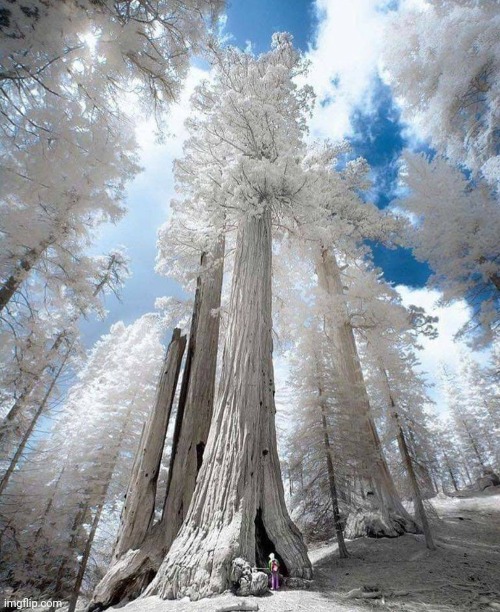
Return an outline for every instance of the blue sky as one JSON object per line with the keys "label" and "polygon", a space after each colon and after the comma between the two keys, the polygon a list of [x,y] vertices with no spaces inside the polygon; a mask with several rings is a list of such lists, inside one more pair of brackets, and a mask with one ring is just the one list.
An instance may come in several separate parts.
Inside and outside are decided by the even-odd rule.
{"label": "blue sky", "polygon": [[[380,78],[380,53],[383,43],[383,29],[390,0],[251,0],[233,0],[227,7],[224,31],[231,43],[245,49],[250,42],[256,53],[268,50],[273,31],[290,31],[296,44],[308,57],[311,64],[308,79],[318,95],[316,108],[310,123],[311,138],[348,139],[353,147],[353,155],[362,155],[370,162],[374,183],[369,197],[381,208],[387,207],[396,195],[398,158],[408,139],[418,143],[418,135],[401,124],[398,109],[389,89]],[[181,102],[173,108],[166,122],[170,135],[162,145],[155,142],[153,122],[140,123],[138,132],[144,170],[129,186],[127,197],[128,214],[119,224],[104,228],[94,251],[101,252],[119,245],[125,246],[131,259],[132,275],[124,287],[121,303],[113,297],[107,297],[108,317],[103,321],[82,322],[84,343],[88,348],[117,321],[123,320],[127,325],[143,314],[154,311],[155,298],[168,295],[181,296],[182,292],[176,283],[154,273],[157,229],[167,220],[170,199],[175,195],[171,167],[174,159],[182,154],[182,144],[185,133],[183,123],[187,115],[190,92],[203,76],[202,66],[191,70]],[[458,363],[458,351],[451,338],[468,316],[467,306],[463,303],[438,312],[435,304],[440,295],[423,287],[431,272],[427,265],[416,262],[407,249],[390,250],[380,245],[372,245],[375,263],[382,268],[386,279],[399,287],[404,303],[420,305],[441,316],[439,341],[432,341],[421,356],[424,369],[435,373],[444,354],[452,367]]]}
{"label": "blue sky", "polygon": [[247,41],[251,41],[254,49],[258,53],[266,51],[269,47],[269,42],[273,33],[277,31],[286,31],[293,34],[295,45],[302,50],[306,51],[313,38],[317,21],[316,16],[315,3],[310,0],[251,0],[253,1],[233,0],[228,3],[227,12],[227,21],[225,31],[230,34],[236,46],[245,47]]}
{"label": "blue sky", "polygon": [[[182,295],[179,287],[171,281],[154,273],[154,262],[156,254],[156,232],[168,215],[168,202],[174,189],[171,173],[172,149],[179,155],[182,150],[171,141],[164,146],[154,144],[153,134],[145,134],[140,132],[153,129],[147,124],[138,131],[144,150],[142,164],[146,170],[129,186],[127,197],[128,214],[116,227],[105,227],[95,250],[102,251],[123,244],[131,258],[132,277],[128,280],[124,289],[121,304],[113,297],[107,297],[108,316],[104,322],[92,321],[82,323],[86,346],[91,346],[100,335],[108,330],[111,323],[118,320],[130,323],[143,313],[153,311],[155,298],[165,295]],[[369,110],[360,100],[361,106],[352,106],[351,113],[352,132],[348,137],[354,147],[353,154],[365,156],[372,166],[375,184],[373,195],[378,206],[385,207],[390,201],[397,173],[395,162],[404,145],[398,113],[393,104],[389,89],[379,81],[364,94],[370,101]],[[295,43],[304,53],[316,45],[321,11],[313,0],[255,0],[249,2],[234,0],[228,4],[224,31],[231,43],[243,48],[250,42],[256,53],[268,50],[272,34],[276,31],[287,31],[293,34]],[[430,271],[425,265],[417,264],[408,251],[401,249],[393,251],[374,244],[375,263],[383,268],[388,281],[422,287]],[[327,133],[336,121],[335,115],[324,122],[323,130]],[[322,107],[335,97],[336,91],[332,84],[332,92],[322,101]],[[329,80],[344,85],[334,71]],[[343,18],[339,9],[338,21]],[[172,126],[177,123],[171,118]]]}

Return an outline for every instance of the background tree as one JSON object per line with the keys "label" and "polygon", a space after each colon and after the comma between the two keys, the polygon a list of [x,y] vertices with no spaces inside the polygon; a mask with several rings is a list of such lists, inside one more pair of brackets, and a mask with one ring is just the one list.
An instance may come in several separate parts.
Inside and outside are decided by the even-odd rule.
{"label": "background tree", "polygon": [[[1,500],[2,523],[7,529],[2,540],[2,576],[22,592],[33,596],[39,591],[66,597],[74,591],[75,582],[83,563],[88,559],[94,538],[97,545],[107,528],[99,528],[99,520],[108,525],[116,524],[118,518],[142,424],[153,398],[163,351],[160,341],[163,331],[157,316],[146,315],[130,326],[118,323],[95,346],[79,374],[78,383],[73,386],[49,434],[36,436],[34,445],[27,449]],[[23,505],[23,510],[19,512],[19,502],[26,502],[25,495],[30,495],[31,503]],[[23,553],[19,555],[19,549],[8,533],[14,533]],[[104,556],[107,563],[111,555],[109,551]],[[43,427],[47,428],[50,421],[45,419]]]}
{"label": "background tree", "polygon": [[473,0],[427,0],[420,4],[405,2],[394,15],[385,38],[385,65],[391,85],[402,106],[403,118],[408,122],[416,124],[419,133],[454,164],[466,167],[475,175],[480,175],[494,185],[500,178],[500,158],[498,154],[498,122],[500,51],[498,40],[500,20],[495,0],[480,2]]}
{"label": "background tree", "polygon": [[464,326],[459,335],[470,333],[477,342],[490,342],[498,329],[498,311],[500,291],[500,256],[497,237],[500,227],[497,203],[486,186],[479,184],[473,188],[461,172],[451,167],[441,158],[437,157],[430,163],[424,156],[406,153],[404,181],[409,190],[409,195],[396,203],[416,217],[416,224],[410,234],[410,240],[418,259],[428,262],[435,273],[430,282],[443,292],[442,302],[446,304],[458,299],[466,299],[473,309],[473,319]]}

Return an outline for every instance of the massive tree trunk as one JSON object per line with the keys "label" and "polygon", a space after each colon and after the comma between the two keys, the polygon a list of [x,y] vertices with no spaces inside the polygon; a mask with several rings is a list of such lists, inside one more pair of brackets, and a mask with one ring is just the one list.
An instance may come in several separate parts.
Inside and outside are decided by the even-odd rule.
{"label": "massive tree trunk", "polygon": [[196,478],[201,467],[209,432],[213,409],[219,333],[221,292],[223,276],[224,240],[220,239],[213,254],[203,254],[202,259],[203,277],[200,277],[190,336],[189,365],[182,387],[183,395],[180,402],[174,434],[161,531],[164,549],[168,550],[179,530],[186,514],[195,488]]}
{"label": "massive tree trunk", "polygon": [[145,594],[157,594],[164,598],[190,597],[196,599],[225,591],[232,586],[231,573],[232,562],[237,556],[261,567],[270,552],[276,553],[285,574],[310,578],[311,567],[301,535],[289,517],[286,509],[276,444],[273,365],[272,360],[271,274],[272,243],[270,210],[267,206],[262,214],[241,221],[238,233],[228,323],[219,393],[203,462],[185,521],[158,573]]}
{"label": "massive tree trunk", "polygon": [[120,522],[120,528],[113,556],[118,557],[129,550],[139,548],[151,526],[154,517],[157,483],[168,425],[181,364],[186,342],[186,337],[180,335],[180,329],[175,329],[167,351],[158,386],[155,402],[147,421],[138,451],[133,478],[130,483]]}
{"label": "massive tree trunk", "polygon": [[357,512],[350,515],[345,534],[349,538],[365,535],[394,537],[407,531],[418,532],[418,527],[403,506],[397,492],[386,462],[373,418],[353,332],[344,298],[340,271],[334,255],[329,249],[321,248],[316,267],[319,284],[331,298],[333,314],[327,317],[326,330],[335,351],[333,360],[336,368],[341,404],[350,425],[352,438],[349,442],[347,452],[354,465],[357,474],[365,483],[371,498],[370,504],[362,503]]}
{"label": "massive tree trunk", "polygon": [[126,598],[132,599],[138,596],[155,575],[181,525],[189,506],[203,457],[203,451],[207,442],[213,409],[219,333],[221,293],[223,274],[224,240],[220,239],[212,252],[203,254],[201,260],[201,272],[198,280],[191,327],[174,433],[166,494],[162,519],[149,531],[143,544],[139,550],[130,551],[120,558],[115,557],[114,562],[94,592],[91,609],[103,609],[117,603]]}

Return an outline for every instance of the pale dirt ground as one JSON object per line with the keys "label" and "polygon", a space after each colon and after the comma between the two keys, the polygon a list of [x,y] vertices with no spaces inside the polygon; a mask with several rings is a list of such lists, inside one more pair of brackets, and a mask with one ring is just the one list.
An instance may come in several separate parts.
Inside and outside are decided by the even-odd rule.
{"label": "pale dirt ground", "polygon": [[[421,536],[408,536],[392,539],[359,539],[348,543],[351,558],[344,560],[338,560],[335,543],[310,549],[310,555],[315,571],[314,585],[310,591],[281,590],[262,598],[245,598],[247,602],[258,603],[260,612],[366,612],[376,609],[405,612],[460,612],[500,610],[500,486],[487,493],[468,498],[435,498],[432,503],[435,510],[433,529],[436,537],[437,551],[432,553],[426,549]],[[243,600],[230,595],[194,602],[182,601],[162,601],[155,597],[135,601],[123,608],[124,612],[214,612],[223,605]],[[345,593],[363,586],[376,587],[385,594],[384,598],[373,600],[345,599]]]}

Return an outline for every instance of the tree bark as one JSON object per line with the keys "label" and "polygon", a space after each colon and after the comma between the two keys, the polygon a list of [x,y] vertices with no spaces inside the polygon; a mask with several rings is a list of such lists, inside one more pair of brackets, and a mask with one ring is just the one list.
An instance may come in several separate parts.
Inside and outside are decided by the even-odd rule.
{"label": "tree bark", "polygon": [[410,453],[397,411],[397,408],[391,388],[386,370],[381,360],[379,369],[383,380],[390,406],[390,413],[396,427],[396,435],[398,442],[399,451],[409,478],[413,494],[413,502],[415,506],[415,512],[416,518],[422,527],[425,539],[425,544],[429,550],[436,550],[436,548],[422,498],[422,495]]}
{"label": "tree bark", "polygon": [[395,406],[391,396],[393,408],[392,414],[396,424],[398,445],[409,477],[413,493],[413,499],[415,506],[415,512],[423,531],[427,548],[431,550],[436,550],[432,534],[423,502],[421,493],[417,478],[413,466],[413,462],[410,455],[402,427],[400,423],[398,414],[395,411]]}
{"label": "tree bark", "polygon": [[340,558],[347,558],[349,555],[345,542],[339,509],[335,474],[329,437],[326,414],[326,408],[322,399],[322,390],[319,389],[320,404],[324,439],[324,444],[328,475],[329,479],[330,494],[332,505],[335,529],[336,533]]}
{"label": "tree bark", "polygon": [[[59,596],[61,599],[70,596],[72,592],[71,587],[66,583],[71,583],[74,578],[74,573],[68,572],[68,565],[70,558],[69,554],[62,558],[57,574],[54,591],[56,596]],[[79,540],[80,530],[84,523],[89,507],[89,495],[86,490],[84,499],[79,502],[78,509],[72,523],[71,535],[68,547],[70,551],[75,551],[75,556]]]}
{"label": "tree bark", "polygon": [[174,435],[161,529],[165,552],[169,549],[181,526],[195,488],[196,478],[203,462],[204,450],[206,446],[213,412],[220,318],[220,308],[223,273],[224,239],[220,239],[213,253],[202,255],[202,267],[206,268],[199,280],[199,287],[193,317],[188,357],[190,366],[183,381],[183,387],[185,394],[181,396]]}
{"label": "tree bark", "polygon": [[69,600],[68,612],[75,612],[77,603],[91,550],[104,505],[104,502],[97,507],[89,534],[86,540],[81,562],[78,571],[74,587]]}
{"label": "tree bark", "polygon": [[181,335],[179,329],[175,329],[167,351],[158,386],[155,402],[146,424],[143,437],[138,452],[139,460],[134,480],[130,482],[120,522],[120,528],[114,552],[114,557],[119,557],[128,550],[140,547],[152,523],[154,516],[157,482],[168,425],[183,355],[186,343],[186,337]]}
{"label": "tree bark", "polygon": [[273,366],[272,361],[271,273],[272,244],[270,208],[266,206],[263,213],[241,220],[238,232],[228,323],[219,393],[202,466],[188,513],[181,529],[152,584],[146,590],[145,595],[157,594],[163,598],[178,598],[188,595],[194,600],[222,592],[231,587],[231,565],[238,556],[261,567],[270,552],[275,552],[285,574],[307,578],[311,577],[312,570],[301,535],[289,517],[285,504],[276,443]]}
{"label": "tree bark", "polygon": [[436,549],[424,505],[420,488],[414,467],[414,463],[411,457],[401,423],[397,412],[397,408],[391,388],[387,371],[381,359],[379,366],[389,403],[390,413],[394,421],[399,450],[409,477],[412,490],[416,517],[422,528],[427,548],[434,550]]}
{"label": "tree bark", "polygon": [[445,462],[455,491],[459,491],[457,483],[451,467],[449,461],[448,457],[446,453],[444,453]]}
{"label": "tree bark", "polygon": [[207,441],[213,409],[219,333],[221,293],[223,274],[224,240],[220,239],[212,251],[201,256],[201,274],[198,279],[190,334],[176,419],[164,507],[162,518],[148,533],[139,551],[131,551],[119,560],[116,556],[112,565],[95,590],[90,609],[104,609],[123,600],[136,598],[153,578],[179,530],[190,503]]}
{"label": "tree bark", "polygon": [[29,249],[22,259],[19,262],[16,268],[3,284],[0,288],[0,312],[6,307],[13,296],[17,291],[22,283],[27,277],[33,267],[38,261],[42,253],[46,250],[53,240],[51,236],[51,239],[42,242],[38,248]]}
{"label": "tree bark", "polygon": [[[371,484],[369,491],[377,498],[371,508],[372,514],[380,513],[382,519],[377,521],[377,535],[393,537],[406,531],[418,532],[418,527],[403,506],[397,492],[386,462],[373,418],[352,328],[344,298],[342,281],[336,258],[330,250],[321,247],[316,267],[319,284],[332,299],[332,314],[327,317],[326,328],[334,350],[334,362],[338,373],[339,393],[343,407],[350,422],[356,428],[348,452],[354,462],[356,470],[361,480]],[[368,523],[364,534],[363,508],[359,508],[356,522],[348,526],[349,537],[356,537],[370,532]]]}

